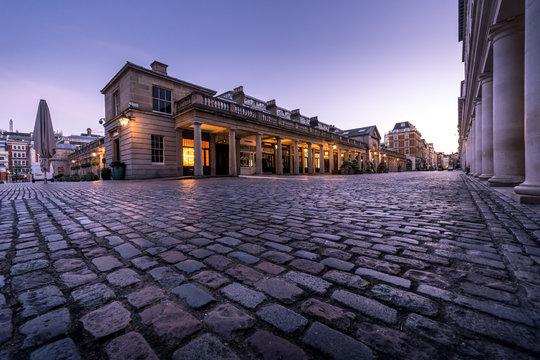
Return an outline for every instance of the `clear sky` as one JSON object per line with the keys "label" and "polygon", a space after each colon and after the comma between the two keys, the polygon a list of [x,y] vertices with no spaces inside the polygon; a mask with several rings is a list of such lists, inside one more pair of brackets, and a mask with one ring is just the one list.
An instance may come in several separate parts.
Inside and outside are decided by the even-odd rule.
{"label": "clear sky", "polygon": [[46,99],[50,109],[54,128],[68,134],[78,134],[90,127],[96,132],[104,133],[97,121],[104,116],[104,100],[100,90],[127,61],[146,67],[154,60],[169,64],[168,72],[172,76],[221,92],[243,85],[245,93],[263,100],[276,99],[278,106],[290,109],[300,108],[301,113],[344,129],[376,124],[383,137],[397,122],[410,121],[418,128],[426,140],[434,143],[436,151],[451,152],[457,150],[457,99],[463,74],[461,59],[461,44],[457,40],[457,0],[379,0],[321,1],[317,0],[173,1],[55,1],[11,1],[3,3],[0,20],[0,129],[8,129],[10,119],[14,119],[14,129],[21,131],[32,131],[40,98]]}

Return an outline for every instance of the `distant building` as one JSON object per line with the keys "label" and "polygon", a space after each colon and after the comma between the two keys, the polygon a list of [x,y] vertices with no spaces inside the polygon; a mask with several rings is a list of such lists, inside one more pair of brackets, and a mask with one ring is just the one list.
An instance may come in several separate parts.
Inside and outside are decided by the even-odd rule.
{"label": "distant building", "polygon": [[30,170],[29,145],[29,141],[25,140],[16,140],[10,138],[6,140],[7,144],[8,152],[9,173],[8,179],[12,182],[26,182],[30,180],[29,176]]}
{"label": "distant building", "polygon": [[6,182],[8,181],[9,159],[9,154],[8,150],[7,141],[4,139],[0,139],[0,181]]}
{"label": "distant building", "polygon": [[105,165],[103,161],[105,158],[105,151],[104,138],[100,137],[92,142],[78,148],[67,155],[66,160],[66,171],[69,170],[66,174],[77,174],[82,175],[91,172],[99,176],[102,169]]}
{"label": "distant building", "polygon": [[407,121],[396,123],[393,129],[385,135],[385,142],[389,150],[395,151],[399,153],[404,154],[409,162],[408,170],[418,170],[426,168],[426,152],[427,146],[420,133],[413,124]]}

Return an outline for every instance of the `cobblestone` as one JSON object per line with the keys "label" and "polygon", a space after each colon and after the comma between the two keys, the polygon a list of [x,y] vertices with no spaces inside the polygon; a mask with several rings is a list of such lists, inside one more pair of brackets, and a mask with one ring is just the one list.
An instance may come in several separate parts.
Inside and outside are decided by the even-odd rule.
{"label": "cobblestone", "polygon": [[205,316],[204,322],[207,326],[226,340],[231,341],[244,331],[252,327],[255,323],[255,319],[245,312],[229,304],[224,304],[217,307]]}
{"label": "cobblestone", "polygon": [[259,317],[287,334],[299,334],[308,322],[306,318],[278,304],[272,304],[262,308],[256,313]]}
{"label": "cobblestone", "polygon": [[92,334],[96,338],[100,338],[111,334],[125,328],[131,321],[131,313],[123,307],[119,302],[116,301],[91,312],[81,318],[81,322],[83,323],[84,329]]}
{"label": "cobblestone", "polygon": [[455,171],[342,176],[259,177],[171,181],[162,180],[82,183],[4,184],[0,188],[0,359],[45,358],[170,358],[276,359],[379,358],[464,360],[473,358],[534,359],[540,357],[540,213],[539,207],[519,205],[476,180]]}
{"label": "cobblestone", "polygon": [[105,350],[109,359],[111,360],[130,359],[158,360],[158,358],[150,346],[142,336],[142,335],[136,332],[131,332],[118,337],[113,340],[106,346]]}

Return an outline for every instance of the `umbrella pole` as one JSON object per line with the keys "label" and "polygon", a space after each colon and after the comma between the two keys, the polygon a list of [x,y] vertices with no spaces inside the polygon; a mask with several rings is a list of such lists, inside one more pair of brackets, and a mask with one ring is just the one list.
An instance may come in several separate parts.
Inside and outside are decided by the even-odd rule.
{"label": "umbrella pole", "polygon": [[46,185],[47,181],[47,171],[43,172],[45,173],[45,178],[44,182]]}

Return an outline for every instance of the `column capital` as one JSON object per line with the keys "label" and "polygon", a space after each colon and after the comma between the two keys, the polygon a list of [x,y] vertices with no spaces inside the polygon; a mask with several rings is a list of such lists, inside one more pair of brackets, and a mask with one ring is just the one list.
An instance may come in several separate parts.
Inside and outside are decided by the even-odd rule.
{"label": "column capital", "polygon": [[489,27],[489,31],[488,38],[490,41],[495,42],[507,36],[517,32],[524,32],[524,15],[519,15],[499,22]]}
{"label": "column capital", "polygon": [[193,125],[199,125],[199,126],[203,124],[203,122],[198,120],[194,120],[196,121],[193,121]]}
{"label": "column capital", "polygon": [[485,72],[483,73],[482,73],[478,76],[478,80],[483,84],[488,82],[492,82],[493,80],[493,73],[491,72]]}

